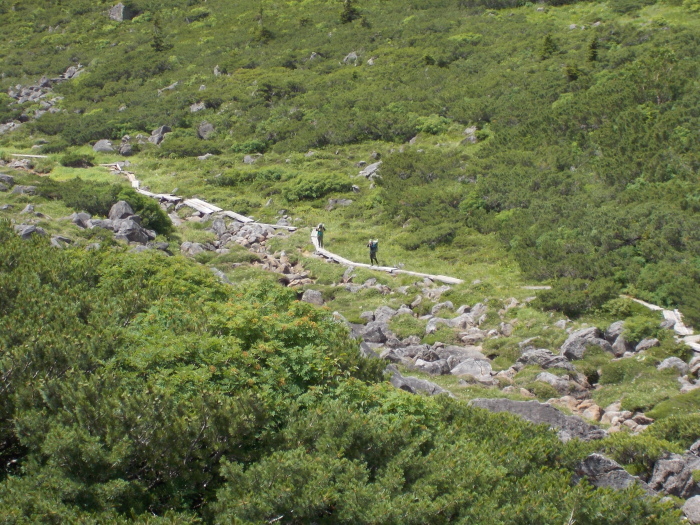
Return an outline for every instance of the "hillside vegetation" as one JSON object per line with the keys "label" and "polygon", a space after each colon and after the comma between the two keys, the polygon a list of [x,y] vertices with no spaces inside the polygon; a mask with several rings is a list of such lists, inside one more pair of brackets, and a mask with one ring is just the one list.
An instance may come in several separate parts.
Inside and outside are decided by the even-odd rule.
{"label": "hillside vegetation", "polygon": [[[129,0],[122,21],[107,16],[114,3],[100,0],[0,0],[0,159],[13,184],[0,184],[0,523],[575,523],[580,524],[679,523],[679,499],[660,502],[635,485],[619,492],[593,486],[574,474],[583,457],[603,451],[645,482],[666,452],[682,453],[699,438],[697,367],[657,369],[669,357],[687,363],[693,353],[659,325],[661,316],[619,296],[623,293],[683,312],[688,323],[700,326],[699,54],[700,5],[697,0],[580,2],[500,0],[366,0],[323,1]],[[548,428],[466,405],[474,397],[558,398],[563,394],[541,379],[544,366],[515,367],[529,343],[556,352],[579,327],[605,328],[624,319],[625,358],[588,347],[584,358],[547,370],[569,388],[583,383],[582,398],[646,422],[637,434],[620,423],[604,440],[561,442]],[[460,306],[479,304],[485,313],[473,327],[492,373],[486,385],[449,374],[424,376],[453,392],[453,397],[412,395],[388,385],[384,360],[362,358],[346,327],[361,331],[382,307],[398,314],[385,324],[403,345],[461,345],[472,333],[431,320],[453,318]],[[294,234],[268,235],[265,246],[238,245],[187,207],[161,206],[100,165],[123,160],[150,191],[198,198],[272,224],[280,220],[298,227]],[[380,238],[379,263],[464,279],[451,289],[413,278],[332,265],[314,256],[308,234],[319,221],[326,224],[326,247],[351,260],[367,262],[367,238]],[[154,242],[126,248],[108,231],[58,219],[77,211],[105,217],[117,201],[127,201]],[[12,223],[37,225],[55,238],[19,239]],[[298,300],[311,287],[327,306],[318,308]],[[297,290],[279,285],[292,273],[307,280]],[[269,271],[271,259],[287,266],[287,276]],[[93,151],[95,142],[111,139],[113,151]],[[357,175],[364,167],[381,161],[375,176]],[[423,374],[397,358],[400,371]],[[193,256],[186,246],[209,246]],[[654,340],[643,352],[634,345]]]}
{"label": "hillside vegetation", "polygon": [[[234,9],[225,1],[130,2],[134,18],[120,23],[107,18],[108,3],[70,1],[60,4],[38,1],[30,3],[1,3],[6,32],[0,44],[4,67],[1,87],[33,83],[42,75],[55,76],[78,62],[86,68],[78,78],[57,86],[62,112],[45,114],[19,133],[51,137],[48,151],[170,126],[175,130],[158,150],[143,152],[152,157],[185,157],[207,153],[240,154],[235,162],[197,171],[214,174],[235,168],[244,153],[267,152],[284,156],[313,149],[344,152],[363,144],[384,154],[380,192],[368,203],[373,219],[404,227],[404,247],[457,242],[471,231],[497,234],[528,277],[555,281],[559,294],[545,304],[574,316],[622,289],[665,306],[680,306],[691,321],[700,320],[698,259],[697,186],[698,149],[697,6],[690,0],[681,5],[617,0],[605,4],[585,3],[515,7],[515,3],[482,1],[301,3],[239,2]],[[3,120],[39,109],[37,102],[5,106]],[[203,120],[213,124],[216,131],[207,141],[197,138],[196,129]],[[466,127],[473,126],[476,145],[460,144]],[[190,105],[199,103],[204,110],[191,113]],[[416,146],[404,144],[418,134]]]}

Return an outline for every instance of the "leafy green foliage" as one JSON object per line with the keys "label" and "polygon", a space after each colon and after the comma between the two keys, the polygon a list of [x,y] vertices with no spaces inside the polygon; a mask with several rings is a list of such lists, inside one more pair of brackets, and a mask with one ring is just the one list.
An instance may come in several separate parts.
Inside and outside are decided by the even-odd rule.
{"label": "leafy green foliage", "polygon": [[70,152],[62,156],[60,160],[61,165],[68,167],[81,168],[85,168],[93,166],[95,161],[94,156],[87,154],[74,152]]}
{"label": "leafy green foliage", "polygon": [[346,192],[351,190],[352,184],[344,177],[337,174],[302,174],[286,184],[282,189],[282,195],[289,201],[310,200],[319,198],[335,192]]}

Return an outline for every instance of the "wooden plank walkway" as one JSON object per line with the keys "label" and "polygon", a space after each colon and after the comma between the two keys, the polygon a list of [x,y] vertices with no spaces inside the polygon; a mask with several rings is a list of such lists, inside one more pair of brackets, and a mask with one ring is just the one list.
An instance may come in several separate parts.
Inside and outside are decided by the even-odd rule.
{"label": "wooden plank walkway", "polygon": [[465,282],[461,279],[442,275],[438,275],[409,271],[393,267],[380,266],[376,266],[368,264],[354,262],[340,256],[322,248],[319,246],[315,231],[311,232],[311,240],[317,253],[329,259],[349,267],[358,267],[387,272],[393,274],[402,274],[425,278],[428,278],[434,281],[439,281],[448,284],[460,284]]}

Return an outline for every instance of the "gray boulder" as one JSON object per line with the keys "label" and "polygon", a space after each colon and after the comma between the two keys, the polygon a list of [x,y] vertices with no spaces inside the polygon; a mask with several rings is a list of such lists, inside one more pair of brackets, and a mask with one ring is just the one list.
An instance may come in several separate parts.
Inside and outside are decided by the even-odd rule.
{"label": "gray boulder", "polygon": [[245,155],[243,159],[244,164],[253,164],[262,156],[258,154],[256,155]]}
{"label": "gray boulder", "polygon": [[617,490],[623,490],[636,483],[640,484],[647,492],[651,492],[648,486],[638,478],[630,474],[626,471],[616,462],[600,454],[592,453],[577,466],[577,474],[581,480],[584,476],[594,487],[605,488],[609,488]]}
{"label": "gray boulder", "polygon": [[694,496],[686,501],[682,508],[684,514],[690,524],[700,524],[700,496]]}
{"label": "gray boulder", "polygon": [[688,374],[689,368],[688,364],[681,359],[677,357],[669,357],[661,362],[657,367],[657,370],[663,370],[673,368],[677,369],[681,376]]}
{"label": "gray boulder", "polygon": [[210,123],[204,121],[198,126],[197,131],[197,136],[201,139],[205,140],[210,138],[215,132],[214,126]]}
{"label": "gray boulder", "polygon": [[618,321],[613,323],[605,330],[604,335],[605,339],[612,344],[622,334],[624,327],[624,321]]}
{"label": "gray boulder", "polygon": [[385,343],[391,333],[386,323],[379,321],[374,321],[367,324],[362,331],[361,335],[364,341],[372,343]]}
{"label": "gray boulder", "polygon": [[598,346],[613,354],[612,346],[601,336],[603,335],[597,327],[590,327],[575,332],[570,335],[560,349],[563,356],[570,360],[577,360],[583,358],[587,347],[593,345]]}
{"label": "gray boulder", "polygon": [[201,243],[185,242],[181,244],[180,250],[182,254],[189,256],[194,256],[207,251]]}
{"label": "gray boulder", "polygon": [[491,375],[492,369],[490,362],[479,359],[467,358],[450,371],[451,374],[457,376],[471,376],[479,382],[490,384],[493,383],[493,379]]}
{"label": "gray boulder", "polygon": [[370,346],[363,342],[361,343],[360,344],[360,355],[366,358],[378,358],[380,357]]}
{"label": "gray boulder", "polygon": [[151,135],[148,139],[148,141],[154,144],[158,145],[162,142],[165,137],[165,134],[170,132],[173,130],[169,126],[165,125],[152,131]]}
{"label": "gray boulder", "polygon": [[328,204],[326,208],[327,211],[331,211],[333,209],[338,206],[346,207],[352,205],[353,201],[349,199],[329,199]]}
{"label": "gray boulder", "polygon": [[16,185],[12,190],[12,194],[33,195],[37,194],[36,193],[36,186],[20,185]]}
{"label": "gray boulder", "polygon": [[686,499],[692,496],[700,495],[700,490],[693,479],[693,471],[700,470],[700,458],[692,454],[687,454],[683,456],[676,454],[669,454],[655,462],[654,469],[648,485],[653,489],[659,491],[663,490],[665,493]]}
{"label": "gray boulder", "polygon": [[353,51],[344,57],[343,62],[345,64],[354,63],[358,60],[358,56],[356,52]]}
{"label": "gray boulder", "polygon": [[660,344],[659,340],[654,338],[647,338],[639,342],[635,348],[635,352],[640,352],[651,348],[659,346]]}
{"label": "gray boulder", "polygon": [[109,219],[113,221],[127,218],[134,215],[134,211],[131,207],[128,202],[124,201],[119,201],[112,206],[108,215]]}
{"label": "gray boulder", "polygon": [[93,151],[101,153],[109,153],[114,152],[114,148],[110,140],[103,139],[96,142],[93,146]]}
{"label": "gray boulder", "polygon": [[155,232],[146,229],[141,226],[138,220],[134,219],[139,216],[132,216],[128,218],[113,220],[113,229],[115,232],[115,239],[130,242],[135,242],[143,244],[156,238]]}
{"label": "gray boulder", "polygon": [[560,377],[548,372],[542,372],[536,376],[535,380],[551,385],[559,394],[564,395],[568,394],[571,391],[569,382],[566,378]]}
{"label": "gray boulder", "polygon": [[635,350],[635,346],[627,341],[623,335],[619,335],[613,342],[612,347],[613,354],[617,357],[623,356],[627,352],[631,352]]}
{"label": "gray boulder", "polygon": [[33,236],[37,235],[41,236],[45,236],[46,232],[41,228],[34,225],[15,225],[14,229],[21,238],[25,240],[29,239]]}
{"label": "gray boulder", "polygon": [[59,235],[53,235],[50,242],[51,246],[57,248],[61,249],[70,244],[72,244],[72,239]]}
{"label": "gray boulder", "polygon": [[5,192],[9,191],[10,187],[6,185],[1,182],[0,183],[0,192]]}
{"label": "gray boulder", "polygon": [[472,346],[464,347],[453,345],[447,345],[434,348],[434,351],[440,359],[444,359],[453,358],[458,364],[470,358],[477,360],[488,361],[487,357],[481,352],[481,347]]}
{"label": "gray boulder", "polygon": [[13,177],[9,175],[0,173],[0,182],[10,187],[14,186],[14,177]]}
{"label": "gray boulder", "polygon": [[509,412],[537,424],[547,424],[551,428],[558,430],[558,438],[565,442],[573,438],[577,438],[586,441],[596,439],[600,439],[606,435],[605,431],[587,423],[577,416],[567,416],[557,409],[548,404],[544,404],[537,401],[514,401],[506,399],[487,399],[479,398],[471,401],[471,405],[486,409],[492,412]]}
{"label": "gray boulder", "polygon": [[450,301],[446,301],[441,303],[436,304],[432,307],[431,312],[432,315],[436,315],[440,310],[444,309],[448,309],[453,310],[454,306],[452,302]]}
{"label": "gray boulder", "polygon": [[395,316],[397,312],[393,309],[387,306],[380,306],[375,310],[374,315],[374,320],[381,322],[388,322],[391,318]]}
{"label": "gray boulder", "polygon": [[517,361],[517,363],[521,363],[524,365],[538,365],[545,369],[552,368],[563,368],[569,370],[573,370],[573,365],[563,356],[559,355],[555,355],[550,351],[546,349],[535,349],[531,347],[528,347]]}
{"label": "gray boulder", "polygon": [[227,232],[227,227],[224,220],[218,216],[217,218],[213,220],[212,224],[210,229],[220,237]]}
{"label": "gray boulder", "polygon": [[129,156],[133,154],[133,148],[131,144],[127,142],[125,142],[120,144],[118,151],[119,154],[123,156]]}
{"label": "gray boulder", "polygon": [[309,289],[304,292],[301,301],[320,306],[324,304],[322,293],[319,291]]}
{"label": "gray boulder", "polygon": [[89,224],[87,224],[91,217],[88,213],[82,212],[77,212],[79,213],[74,213],[68,217],[69,220],[74,224],[75,224],[81,228],[87,228]]}
{"label": "gray boulder", "polygon": [[383,161],[378,161],[378,162],[371,164],[367,166],[361,171],[360,171],[359,175],[371,180],[375,178],[379,175],[378,171]]}
{"label": "gray boulder", "polygon": [[33,214],[34,212],[34,206],[31,204],[27,204],[24,209],[19,213],[22,214]]}
{"label": "gray boulder", "polygon": [[448,363],[446,360],[426,361],[422,359],[417,359],[414,364],[415,368],[423,372],[433,375],[441,375],[446,374],[450,372],[450,368]]}
{"label": "gray boulder", "polygon": [[114,6],[109,10],[108,15],[110,19],[118,22],[122,22],[125,20],[130,20],[136,16],[137,12],[120,2]]}
{"label": "gray boulder", "polygon": [[445,393],[449,394],[450,393],[438,385],[429,381],[409,376],[402,376],[394,366],[390,365],[387,369],[387,372],[392,374],[390,382],[394,387],[401,389],[413,394],[421,393],[425,393],[429,395],[436,395]]}
{"label": "gray boulder", "polygon": [[203,102],[197,102],[199,103],[195,103],[191,104],[189,108],[191,113],[195,113],[206,109],[206,104]]}

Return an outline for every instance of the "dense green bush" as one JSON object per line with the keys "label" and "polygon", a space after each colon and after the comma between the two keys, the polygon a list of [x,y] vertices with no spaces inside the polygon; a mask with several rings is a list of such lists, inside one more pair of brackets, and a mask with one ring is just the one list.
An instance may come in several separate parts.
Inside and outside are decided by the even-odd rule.
{"label": "dense green bush", "polygon": [[85,168],[93,166],[95,161],[94,156],[87,154],[75,152],[69,152],[62,156],[60,160],[61,165],[68,167],[79,168]]}
{"label": "dense green bush", "polygon": [[552,289],[543,291],[538,295],[534,305],[546,310],[557,310],[568,316],[576,316],[591,309],[600,307],[605,303],[619,294],[619,286],[612,279],[600,279],[592,281],[580,279],[563,278],[554,282]]}
{"label": "dense green bush", "polygon": [[346,177],[338,174],[302,174],[287,183],[281,190],[283,197],[289,201],[310,200],[320,198],[335,192],[346,192],[351,190],[352,184]]}
{"label": "dense green bush", "polygon": [[216,143],[208,140],[207,141],[191,136],[182,136],[178,137],[169,137],[160,144],[159,148],[155,151],[156,155],[162,158],[170,158],[193,157],[201,156],[207,153],[216,154],[220,154],[221,150]]}

